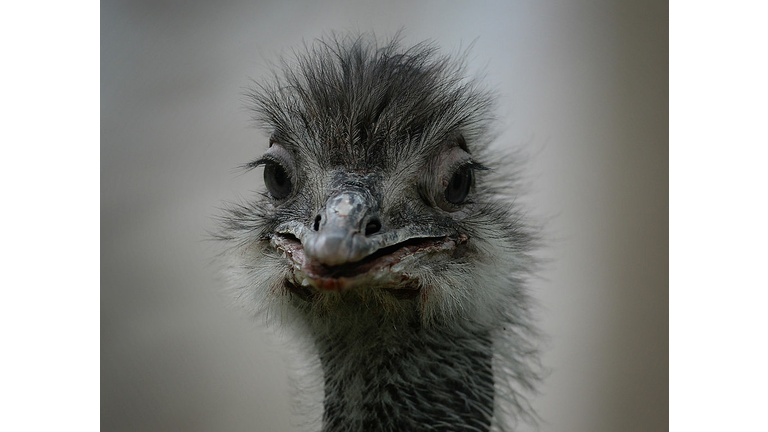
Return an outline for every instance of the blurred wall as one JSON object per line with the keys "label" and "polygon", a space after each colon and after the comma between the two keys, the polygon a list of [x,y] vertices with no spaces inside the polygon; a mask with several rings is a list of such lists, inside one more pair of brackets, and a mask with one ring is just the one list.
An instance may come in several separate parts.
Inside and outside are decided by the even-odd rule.
{"label": "blurred wall", "polygon": [[543,362],[553,370],[534,403],[543,419],[541,430],[577,432],[656,431],[668,429],[668,14],[665,2],[553,1],[445,2],[236,2],[128,1],[101,1],[101,419],[107,431],[292,431],[283,345],[275,335],[231,305],[213,278],[212,256],[215,250],[206,240],[221,201],[249,195],[260,183],[257,172],[241,175],[234,169],[267,148],[263,133],[251,128],[241,94],[251,78],[260,79],[277,55],[328,30],[359,29],[387,36],[404,26],[407,44],[431,38],[451,53],[474,42],[470,58],[470,72],[485,72],[487,83],[499,91],[503,145],[529,147],[533,156],[528,168],[533,190],[525,198],[535,215],[546,216],[549,247],[543,253],[549,263],[531,288],[541,305],[541,326],[550,337]]}

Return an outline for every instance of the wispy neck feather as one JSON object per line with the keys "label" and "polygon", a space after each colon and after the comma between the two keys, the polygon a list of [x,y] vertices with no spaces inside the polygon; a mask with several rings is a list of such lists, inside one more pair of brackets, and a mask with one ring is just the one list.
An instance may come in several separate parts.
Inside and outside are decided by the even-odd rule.
{"label": "wispy neck feather", "polygon": [[323,432],[350,431],[398,431],[421,430],[448,431],[489,431],[494,409],[494,380],[492,366],[493,353],[490,332],[470,325],[436,326],[424,327],[418,319],[393,321],[380,317],[356,324],[361,327],[353,329],[342,325],[334,330],[326,329],[315,336],[325,381]]}
{"label": "wispy neck feather", "polygon": [[[427,430],[450,431],[511,431],[522,421],[535,425],[537,418],[527,399],[535,390],[542,372],[537,349],[539,336],[532,324],[531,303],[520,280],[512,277],[501,279],[493,270],[501,268],[493,263],[478,262],[473,280],[451,286],[433,284],[425,287],[418,298],[396,300],[383,289],[355,289],[343,292],[325,292],[310,301],[288,293],[277,296],[268,290],[254,292],[265,296],[259,304],[270,306],[261,311],[282,327],[292,328],[300,349],[313,357],[297,363],[297,409],[310,429],[328,432]],[[263,258],[256,267],[232,266],[233,279],[252,287],[251,281],[278,263]],[[274,280],[275,286],[283,281],[279,273]],[[513,267],[513,263],[506,263],[507,270]],[[246,253],[236,258],[249,258]]]}

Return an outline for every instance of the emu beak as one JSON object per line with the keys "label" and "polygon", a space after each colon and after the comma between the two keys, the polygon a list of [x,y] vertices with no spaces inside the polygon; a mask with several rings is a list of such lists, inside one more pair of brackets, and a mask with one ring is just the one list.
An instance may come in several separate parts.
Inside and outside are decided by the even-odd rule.
{"label": "emu beak", "polygon": [[327,266],[335,266],[356,262],[375,252],[379,247],[378,242],[372,241],[368,235],[373,233],[365,231],[368,225],[375,226],[377,232],[380,225],[376,213],[377,204],[371,194],[364,190],[343,191],[328,200],[324,209],[317,215],[312,231],[308,232],[303,242],[305,253],[309,259]]}
{"label": "emu beak", "polygon": [[270,238],[271,245],[289,261],[292,268],[286,280],[287,289],[306,300],[311,298],[314,291],[341,291],[360,286],[378,286],[391,291],[399,298],[413,298],[419,291],[419,281],[413,275],[417,260],[424,256],[446,252],[457,253],[455,248],[468,242],[467,234],[448,234],[434,228],[430,231],[416,230],[412,227],[391,228],[380,231],[382,227],[378,217],[378,203],[368,190],[361,188],[340,187],[327,201],[324,208],[317,214],[313,226],[309,227],[300,222],[292,221],[279,226],[274,236]]}

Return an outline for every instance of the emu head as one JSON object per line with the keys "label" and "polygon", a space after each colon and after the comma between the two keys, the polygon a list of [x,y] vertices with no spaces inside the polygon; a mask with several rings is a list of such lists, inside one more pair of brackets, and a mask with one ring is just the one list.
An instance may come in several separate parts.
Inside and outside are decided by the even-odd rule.
{"label": "emu head", "polygon": [[249,94],[256,120],[270,135],[268,150],[246,168],[263,167],[265,190],[258,199],[230,209],[225,219],[224,236],[231,246],[230,275],[242,294],[262,305],[282,305],[307,317],[330,317],[362,311],[378,316],[417,318],[422,325],[467,320],[491,327],[510,315],[521,321],[526,312],[520,282],[529,265],[530,234],[513,207],[509,191],[511,176],[509,164],[489,150],[492,96],[472,80],[465,79],[462,62],[440,55],[430,43],[403,49],[396,40],[382,46],[365,38],[319,41],[298,55],[293,63],[286,61],[271,83],[260,85]]}

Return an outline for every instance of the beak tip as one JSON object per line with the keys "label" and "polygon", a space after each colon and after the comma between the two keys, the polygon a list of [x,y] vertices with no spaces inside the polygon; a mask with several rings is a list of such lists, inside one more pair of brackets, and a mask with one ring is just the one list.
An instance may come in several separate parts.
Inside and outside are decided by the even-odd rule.
{"label": "beak tip", "polygon": [[311,259],[328,266],[334,266],[346,263],[353,260],[353,252],[351,247],[352,239],[343,233],[327,232],[320,232],[307,241],[304,247],[306,255]]}

